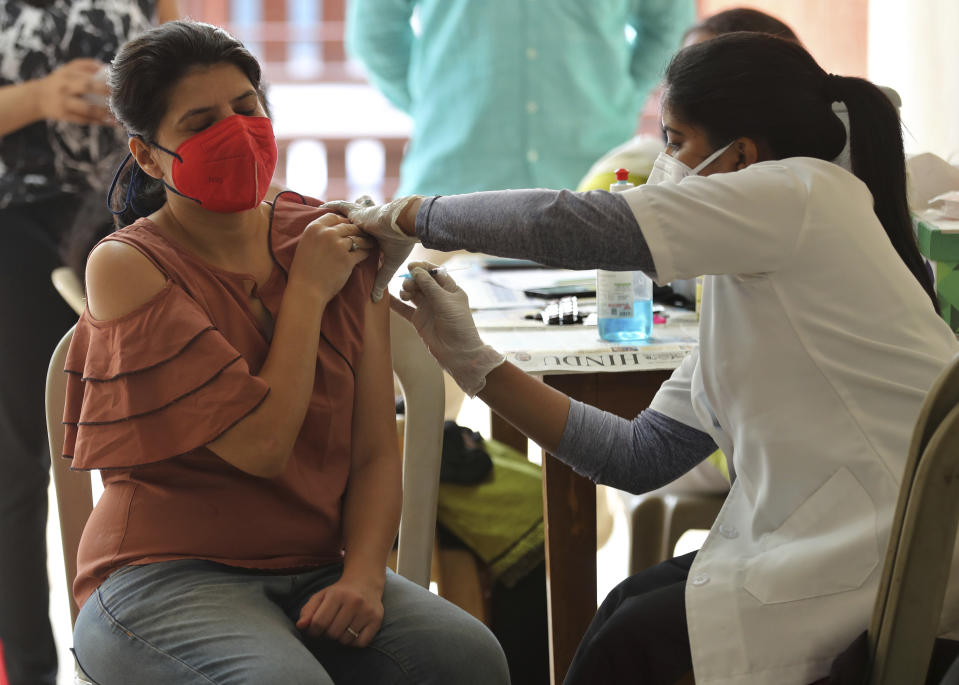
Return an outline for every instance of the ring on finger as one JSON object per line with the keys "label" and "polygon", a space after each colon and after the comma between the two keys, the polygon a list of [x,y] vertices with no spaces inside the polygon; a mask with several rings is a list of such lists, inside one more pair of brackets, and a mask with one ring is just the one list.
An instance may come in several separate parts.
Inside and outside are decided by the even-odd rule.
{"label": "ring on finger", "polygon": [[359,637],[359,632],[355,631],[352,627],[348,627],[345,629],[348,634],[352,636],[353,639],[358,639]]}
{"label": "ring on finger", "polygon": [[348,250],[348,252],[353,252],[357,250],[359,246],[355,239],[353,237],[349,237],[350,242],[350,246]]}

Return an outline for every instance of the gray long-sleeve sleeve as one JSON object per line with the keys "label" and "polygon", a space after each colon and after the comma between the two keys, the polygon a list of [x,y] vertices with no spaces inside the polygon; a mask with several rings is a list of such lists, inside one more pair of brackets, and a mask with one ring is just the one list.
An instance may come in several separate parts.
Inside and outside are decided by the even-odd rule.
{"label": "gray long-sleeve sleeve", "polygon": [[617,194],[601,191],[578,192],[545,190],[506,190],[427,198],[421,205],[416,218],[416,232],[425,247],[443,250],[464,249],[498,256],[531,259],[553,267],[574,269],[639,270],[654,274],[655,268],[649,249],[629,205]]}
{"label": "gray long-sleeve sleeve", "polygon": [[718,448],[709,435],[654,410],[647,409],[630,421],[571,399],[567,423],[555,456],[572,467],[576,472],[596,482],[637,494],[653,490],[675,480],[701,462]]}

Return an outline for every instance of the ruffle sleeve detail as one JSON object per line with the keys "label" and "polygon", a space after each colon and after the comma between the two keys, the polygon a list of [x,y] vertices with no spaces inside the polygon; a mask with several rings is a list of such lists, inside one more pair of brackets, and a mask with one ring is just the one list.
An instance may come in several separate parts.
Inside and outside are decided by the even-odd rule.
{"label": "ruffle sleeve detail", "polygon": [[164,460],[205,446],[256,409],[270,391],[266,382],[250,373],[246,360],[220,333],[200,306],[179,287],[169,282],[161,292],[135,311],[109,322],[95,322],[85,313],[78,322],[66,360],[67,388],[64,416],[65,432],[64,455],[74,460],[72,466],[79,469],[126,468]]}

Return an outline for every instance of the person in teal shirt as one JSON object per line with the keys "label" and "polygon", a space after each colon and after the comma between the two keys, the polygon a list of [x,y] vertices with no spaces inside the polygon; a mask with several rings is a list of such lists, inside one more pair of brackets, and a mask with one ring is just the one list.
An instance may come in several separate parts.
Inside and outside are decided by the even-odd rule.
{"label": "person in teal shirt", "polygon": [[346,38],[348,51],[365,65],[369,79],[395,106],[413,116],[413,134],[403,162],[399,194],[445,194],[513,188],[572,188],[600,155],[633,136],[641,106],[695,16],[693,0],[351,0],[348,7]]}

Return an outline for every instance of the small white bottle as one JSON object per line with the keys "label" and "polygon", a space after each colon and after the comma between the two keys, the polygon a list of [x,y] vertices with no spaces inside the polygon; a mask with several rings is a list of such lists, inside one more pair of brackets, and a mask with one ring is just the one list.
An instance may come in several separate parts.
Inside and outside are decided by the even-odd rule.
{"label": "small white bottle", "polygon": [[[630,342],[646,340],[651,336],[653,319],[652,308],[652,280],[642,271],[613,271],[597,270],[597,318],[599,334],[603,340],[618,342]],[[627,169],[617,169],[616,174],[617,182],[610,185],[610,192],[620,192],[635,187],[628,179],[629,173]]]}

